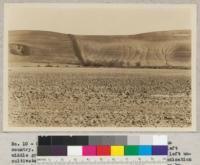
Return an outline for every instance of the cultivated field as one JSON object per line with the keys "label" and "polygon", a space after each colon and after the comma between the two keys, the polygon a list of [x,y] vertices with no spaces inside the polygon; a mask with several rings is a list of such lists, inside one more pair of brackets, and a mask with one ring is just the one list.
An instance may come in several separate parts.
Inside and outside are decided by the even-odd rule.
{"label": "cultivated field", "polygon": [[164,127],[186,127],[191,126],[191,70],[161,69],[137,69],[103,68],[78,68],[30,67],[24,68],[10,68],[8,73],[9,77],[9,112],[9,126],[19,126],[36,127],[40,126],[63,127],[109,127]]}
{"label": "cultivated field", "polygon": [[74,65],[91,66],[116,67],[156,67],[180,67],[191,68],[191,30],[179,30],[161,31],[137,34],[133,35],[79,35],[58,33],[43,31],[21,30],[9,31],[9,66],[26,66],[32,64],[44,63],[70,64]]}

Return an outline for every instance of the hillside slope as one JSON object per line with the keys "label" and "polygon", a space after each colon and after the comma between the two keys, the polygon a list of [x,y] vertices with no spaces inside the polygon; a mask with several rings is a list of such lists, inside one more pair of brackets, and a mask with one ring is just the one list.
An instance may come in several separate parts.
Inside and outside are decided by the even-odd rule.
{"label": "hillside slope", "polygon": [[[42,31],[30,31],[21,30],[17,31],[10,31],[9,34],[9,49],[10,47],[9,62],[13,65],[22,64],[27,65],[33,63],[49,63],[68,64],[66,63],[75,64],[79,64],[79,61],[74,54],[72,43],[68,35],[59,33]],[[26,47],[22,53],[16,53],[16,50],[19,50],[21,52],[20,46]]]}
{"label": "hillside slope", "polygon": [[9,63],[13,65],[20,64],[41,63],[71,64],[80,64],[86,66],[124,67],[158,66],[191,67],[191,31],[187,30],[175,30],[171,31],[152,32],[134,35],[111,36],[89,35],[78,35],[64,34],[52,32],[40,31],[13,31],[9,32],[9,44],[10,50],[9,59]]}

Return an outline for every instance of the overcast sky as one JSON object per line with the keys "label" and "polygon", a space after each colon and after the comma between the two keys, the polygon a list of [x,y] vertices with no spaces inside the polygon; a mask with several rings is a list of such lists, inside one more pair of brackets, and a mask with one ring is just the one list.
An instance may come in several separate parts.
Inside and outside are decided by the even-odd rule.
{"label": "overcast sky", "polygon": [[126,34],[134,34],[153,31],[171,30],[182,29],[191,29],[194,24],[194,6],[173,5],[173,6],[142,5],[138,6],[134,5],[71,5],[63,5],[65,4],[57,5],[44,5],[39,4],[31,5],[22,5],[17,4],[13,5],[7,5],[5,12],[5,25],[8,30],[37,30],[52,31],[64,33],[81,34],[101,34],[108,35],[117,34],[121,35]]}

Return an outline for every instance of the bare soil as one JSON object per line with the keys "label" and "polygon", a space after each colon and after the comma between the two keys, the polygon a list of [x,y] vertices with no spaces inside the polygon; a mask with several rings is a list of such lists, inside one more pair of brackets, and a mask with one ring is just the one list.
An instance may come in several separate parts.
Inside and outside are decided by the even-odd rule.
{"label": "bare soil", "polygon": [[21,67],[9,68],[9,112],[9,126],[34,127],[187,127],[191,126],[191,70],[161,69],[131,69],[109,68],[63,68],[29,67],[25,68]]}

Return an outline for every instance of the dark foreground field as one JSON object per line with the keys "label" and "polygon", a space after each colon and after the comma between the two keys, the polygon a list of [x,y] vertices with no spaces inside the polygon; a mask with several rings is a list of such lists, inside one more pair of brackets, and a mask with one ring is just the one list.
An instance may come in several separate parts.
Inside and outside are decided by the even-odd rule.
{"label": "dark foreground field", "polygon": [[36,127],[125,127],[191,127],[191,70],[161,69],[134,69],[100,68],[48,68],[42,67],[38,68],[30,67],[22,68],[9,68],[9,126]]}

